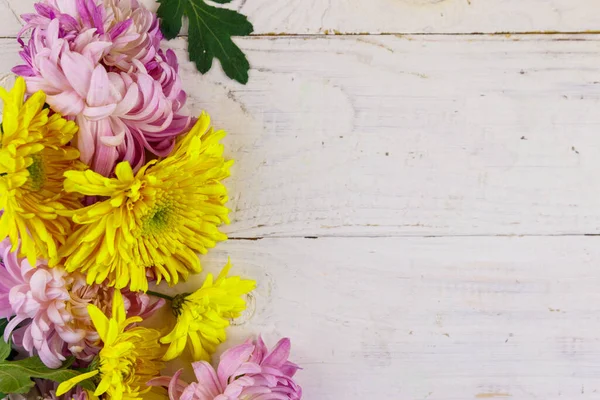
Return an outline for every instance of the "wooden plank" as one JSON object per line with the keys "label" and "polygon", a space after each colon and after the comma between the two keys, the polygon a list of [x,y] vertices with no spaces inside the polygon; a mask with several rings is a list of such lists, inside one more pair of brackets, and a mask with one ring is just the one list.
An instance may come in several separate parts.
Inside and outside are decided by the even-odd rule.
{"label": "wooden plank", "polygon": [[[494,37],[362,37],[250,38],[239,41],[253,64],[249,85],[243,86],[224,78],[218,68],[201,77],[187,61],[181,66],[192,112],[208,109],[216,125],[231,133],[226,139],[227,153],[237,161],[229,182],[233,223],[225,229],[233,237],[293,236],[436,235],[507,235],[600,233],[600,178],[600,96],[598,91],[600,56],[600,42],[596,37],[562,36],[554,38],[522,36],[507,40]],[[16,44],[10,40],[0,41],[0,74],[8,71],[17,61]],[[183,60],[184,40],[180,39],[171,43]]]}
{"label": "wooden plank", "polygon": [[[560,31],[565,32],[578,32],[598,30],[597,16],[600,12],[600,2],[592,0],[387,0],[235,0],[227,6],[246,14],[254,25],[256,34],[281,33],[292,34],[361,33],[446,33]],[[0,36],[14,35],[20,26],[15,16],[32,12],[35,0],[3,0],[0,4]],[[157,8],[157,1],[145,0],[145,4],[152,8]]]}
{"label": "wooden plank", "polygon": [[447,33],[557,31],[567,32],[597,30],[598,24],[596,16],[600,11],[600,3],[593,0],[381,0],[290,0],[280,1],[258,0],[237,0],[232,4],[250,17],[260,33],[270,32],[279,33],[387,33]]}
{"label": "wooden plank", "polygon": [[[234,240],[220,245],[203,259],[208,271],[217,272],[230,256],[234,265],[233,272],[258,280],[253,317],[246,323],[231,329],[229,345],[241,342],[247,335],[262,333],[270,345],[282,336],[291,336],[293,343],[293,358],[305,368],[297,377],[306,390],[306,399],[334,400],[343,399],[417,399],[440,400],[497,399],[518,400],[599,399],[600,311],[599,237],[537,237],[515,238],[486,237],[480,238],[348,238]],[[195,289],[202,279],[198,278],[178,290]]]}

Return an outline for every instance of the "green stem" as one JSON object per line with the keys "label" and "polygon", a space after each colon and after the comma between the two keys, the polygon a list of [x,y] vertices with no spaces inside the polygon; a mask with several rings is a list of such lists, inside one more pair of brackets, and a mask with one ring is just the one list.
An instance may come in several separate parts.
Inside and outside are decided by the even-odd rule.
{"label": "green stem", "polygon": [[174,298],[168,295],[152,291],[147,291],[146,293],[150,295],[168,300],[172,302],[174,299]]}

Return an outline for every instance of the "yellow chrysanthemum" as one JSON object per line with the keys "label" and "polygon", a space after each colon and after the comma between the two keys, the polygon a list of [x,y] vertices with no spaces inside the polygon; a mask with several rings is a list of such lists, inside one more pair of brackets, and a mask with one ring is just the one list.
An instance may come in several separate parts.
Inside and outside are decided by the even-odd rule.
{"label": "yellow chrysanthemum", "polygon": [[152,390],[146,383],[158,375],[164,364],[161,360],[164,351],[158,341],[160,334],[158,330],[141,327],[126,328],[132,324],[143,321],[141,317],[126,318],[125,308],[121,291],[115,290],[112,307],[112,315],[110,319],[97,307],[93,305],[88,306],[89,313],[95,327],[103,343],[103,347],[94,363],[98,367],[91,371],[77,376],[60,384],[55,395],[60,396],[69,391],[80,382],[94,377],[98,383],[94,395],[107,400],[131,400],[140,399]]}
{"label": "yellow chrysanthemum", "polygon": [[39,91],[24,101],[26,88],[24,79],[19,77],[10,93],[0,87],[0,97],[4,103],[0,144],[0,209],[4,210],[0,218],[0,241],[9,236],[13,245],[13,252],[21,242],[20,255],[27,257],[33,266],[37,256],[46,259],[57,259],[57,245],[64,243],[66,236],[71,232],[72,222],[67,218],[56,214],[61,211],[80,207],[77,195],[65,193],[63,189],[63,173],[67,170],[81,167],[78,150],[67,145],[78,129],[74,122],[65,120],[58,114],[49,115],[49,110],[44,108],[46,95]]}
{"label": "yellow chrysanthemum", "polygon": [[177,296],[174,300],[172,306],[177,315],[176,325],[170,333],[161,339],[161,343],[169,343],[170,345],[163,360],[171,360],[182,354],[189,339],[193,357],[195,361],[203,360],[209,361],[217,346],[227,338],[225,328],[229,326],[229,320],[240,316],[246,307],[246,302],[242,296],[255,289],[256,281],[242,279],[238,276],[226,277],[232,265],[228,262],[214,282],[212,274],[208,275],[202,287],[194,293]]}
{"label": "yellow chrysanthemum", "polygon": [[116,178],[106,178],[92,171],[66,173],[65,189],[69,192],[100,196],[107,199],[72,213],[74,222],[81,225],[68,240],[59,253],[66,258],[65,268],[69,271],[79,270],[87,274],[87,283],[107,281],[110,286],[121,288],[129,286],[132,291],[148,290],[147,272],[151,272],[159,282],[164,279],[171,285],[178,283],[179,277],[186,279],[190,271],[196,273],[202,271],[197,253],[206,253],[207,249],[227,238],[216,227],[222,223],[228,223],[227,191],[220,181],[228,176],[232,162],[223,160],[223,147],[219,142],[225,135],[224,131],[209,130],[210,118],[203,113],[194,127],[176,146],[171,155],[157,162],[153,161],[147,164],[134,175],[128,162],[119,163],[115,170]]}

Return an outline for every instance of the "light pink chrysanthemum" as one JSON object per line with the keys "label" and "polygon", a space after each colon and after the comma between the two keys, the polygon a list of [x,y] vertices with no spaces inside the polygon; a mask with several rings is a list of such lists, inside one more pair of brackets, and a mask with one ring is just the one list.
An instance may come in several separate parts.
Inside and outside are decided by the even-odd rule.
{"label": "light pink chrysanthemum", "polygon": [[152,380],[150,384],[158,386],[168,386],[170,400],[298,400],[302,398],[302,389],[292,378],[300,367],[288,361],[291,345],[289,339],[285,338],[279,341],[270,353],[260,337],[253,343],[249,341],[226,351],[221,357],[217,371],[207,362],[197,362],[192,364],[198,382],[188,384],[179,379],[182,370],[178,371],[172,378],[159,378]]}
{"label": "light pink chrysanthemum", "polygon": [[[17,252],[11,252],[9,238],[0,243],[0,318],[10,318],[4,334],[6,341],[11,335],[16,346],[24,349],[31,355],[37,354],[46,365],[52,368],[58,368],[68,355],[73,355],[81,361],[90,361],[99,351],[100,340],[87,311],[87,306],[92,303],[104,310],[110,310],[113,289],[100,285],[86,285],[85,278],[82,274],[68,274],[61,268],[49,268],[41,261],[33,268],[26,259],[17,257]],[[149,297],[142,293],[124,292],[128,316],[138,315],[147,316],[163,305],[164,301],[151,302]]]}
{"label": "light pink chrysanthemum", "polygon": [[37,14],[24,14],[25,26],[22,32],[32,30],[31,38],[20,54],[26,64],[15,67],[13,71],[26,79],[28,91],[43,90],[47,95],[47,103],[57,112],[75,119],[79,127],[77,142],[82,161],[101,174],[109,176],[117,162],[126,160],[136,169],[145,163],[145,149],[158,156],[166,156],[172,148],[176,136],[188,129],[191,119],[179,113],[186,99],[179,76],[176,55],[170,50],[165,52],[160,49],[161,35],[156,15],[143,7],[135,0],[47,0],[36,5]]}

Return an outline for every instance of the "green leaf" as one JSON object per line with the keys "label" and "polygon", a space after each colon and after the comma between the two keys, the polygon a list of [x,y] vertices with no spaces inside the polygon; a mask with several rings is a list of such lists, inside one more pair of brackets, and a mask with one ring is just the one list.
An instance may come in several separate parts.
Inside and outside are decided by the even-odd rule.
{"label": "green leaf", "polygon": [[[219,60],[223,69],[227,76],[243,84],[247,83],[250,66],[246,57],[239,47],[232,41],[232,36],[247,36],[253,31],[253,27],[246,17],[235,11],[209,5],[203,0],[158,0],[161,4],[157,12],[161,22],[161,29],[166,38],[170,39],[175,37],[179,32],[182,24],[181,19],[184,15],[188,17],[189,23],[188,51],[191,60],[195,63],[198,70],[202,73],[209,71],[212,66],[214,57]],[[216,2],[223,4],[229,2],[226,0],[220,0]]]}
{"label": "green leaf", "polygon": [[157,14],[160,19],[160,27],[163,34],[168,40],[175,38],[181,30],[183,13],[184,15],[185,3],[190,0],[159,0],[160,4]]}
{"label": "green leaf", "polygon": [[1,319],[0,322],[0,361],[2,361],[6,360],[9,356],[12,350],[10,342],[5,342],[3,337],[5,329],[8,323],[8,319]]}
{"label": "green leaf", "polygon": [[[59,383],[70,379],[82,373],[80,371],[69,369],[75,358],[69,358],[59,369],[54,369],[48,368],[37,356],[15,361],[0,361],[0,392],[7,393],[26,393],[34,386],[34,382],[30,379],[37,378],[48,379]],[[87,380],[79,384],[87,390],[94,390],[95,387],[92,381]]]}

